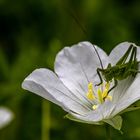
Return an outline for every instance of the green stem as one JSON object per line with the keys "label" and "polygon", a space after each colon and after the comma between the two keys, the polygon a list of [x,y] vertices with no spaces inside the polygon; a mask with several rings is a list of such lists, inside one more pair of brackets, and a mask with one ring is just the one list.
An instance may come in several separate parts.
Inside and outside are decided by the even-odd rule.
{"label": "green stem", "polygon": [[106,130],[106,134],[107,140],[111,140],[111,130],[109,125],[107,123],[105,126]]}
{"label": "green stem", "polygon": [[42,140],[49,140],[50,138],[50,105],[48,101],[44,100],[42,102]]}

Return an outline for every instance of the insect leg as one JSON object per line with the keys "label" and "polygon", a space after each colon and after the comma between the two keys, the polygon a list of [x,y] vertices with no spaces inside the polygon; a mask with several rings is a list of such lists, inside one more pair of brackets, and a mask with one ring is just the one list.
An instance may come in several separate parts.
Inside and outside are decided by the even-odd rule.
{"label": "insect leg", "polygon": [[96,86],[98,86],[102,84],[103,82],[103,80],[100,73],[100,68],[97,68],[97,73],[99,77],[100,81],[100,83],[95,85]]}
{"label": "insect leg", "polygon": [[130,62],[134,61],[136,64],[137,59],[136,61],[137,48],[135,47],[134,46],[129,60],[129,62]]}
{"label": "insect leg", "polygon": [[118,84],[118,82],[115,78],[114,81],[114,86],[113,87],[109,89],[108,93],[114,89]]}
{"label": "insect leg", "polygon": [[[131,72],[134,72],[133,70],[136,70],[137,71],[137,65],[138,65],[136,55],[137,54],[137,48],[136,47],[133,47],[133,49],[130,58],[128,62],[129,64],[127,65],[127,69],[130,72],[131,71]],[[130,71],[129,70],[130,70]],[[132,70],[132,71],[131,70]]]}
{"label": "insect leg", "polygon": [[125,62],[127,59],[129,55],[131,50],[132,50],[133,46],[132,43],[126,52],[123,56],[116,64],[117,65],[119,65],[125,63]]}
{"label": "insect leg", "polygon": [[136,64],[137,60],[136,56],[137,54],[137,49],[138,48],[134,47],[135,51],[134,52],[134,61]]}
{"label": "insect leg", "polygon": [[140,73],[140,71],[139,71],[135,69],[130,69],[129,72],[136,73],[134,74]]}
{"label": "insect leg", "polygon": [[131,52],[131,54],[130,52],[128,56],[130,56],[128,61],[126,65],[125,66],[124,71],[122,75],[124,78],[125,78],[131,75],[134,76],[139,72],[137,72],[138,68],[137,67],[138,65],[136,56],[137,52],[137,49],[134,45]]}
{"label": "insect leg", "polygon": [[137,53],[137,47],[134,47],[134,66],[138,66],[139,64],[139,62],[138,62],[136,57]]}

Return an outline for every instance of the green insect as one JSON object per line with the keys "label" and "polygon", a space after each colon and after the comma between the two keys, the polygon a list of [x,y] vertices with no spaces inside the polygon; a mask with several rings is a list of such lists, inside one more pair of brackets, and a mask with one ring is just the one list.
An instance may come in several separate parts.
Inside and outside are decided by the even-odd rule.
{"label": "green insect", "polygon": [[[103,82],[102,76],[106,82],[112,82],[110,81],[114,80],[114,84],[112,88],[108,91],[108,93],[117,86],[119,80],[123,80],[130,76],[131,76],[135,77],[137,73],[139,73],[140,71],[138,70],[138,66],[140,62],[139,60],[138,62],[136,57],[137,53],[137,47],[132,44],[131,44],[127,51],[125,53],[116,64],[117,65],[111,66],[110,62],[107,67],[108,68],[104,68],[103,67],[100,57],[99,57],[101,64],[101,66],[102,68],[97,68],[97,73],[99,77],[100,81],[100,83],[95,85],[97,86],[101,85]],[[128,57],[129,59],[127,62]]]}

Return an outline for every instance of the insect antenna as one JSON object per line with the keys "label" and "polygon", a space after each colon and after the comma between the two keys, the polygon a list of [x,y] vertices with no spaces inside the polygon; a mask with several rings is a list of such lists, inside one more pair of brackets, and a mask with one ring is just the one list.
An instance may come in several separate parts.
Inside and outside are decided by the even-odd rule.
{"label": "insect antenna", "polygon": [[100,62],[101,68],[104,69],[102,61],[96,48],[94,45],[93,43],[93,45],[94,49],[97,55]]}
{"label": "insect antenna", "polygon": [[[79,18],[74,10],[75,9],[70,8],[72,7],[66,7],[68,8],[64,8],[64,9],[74,20],[85,36],[88,37],[87,28],[80,22]],[[97,49],[93,43],[93,47],[96,53],[100,63],[102,69],[104,69],[103,66],[103,64],[99,54],[97,50]]]}

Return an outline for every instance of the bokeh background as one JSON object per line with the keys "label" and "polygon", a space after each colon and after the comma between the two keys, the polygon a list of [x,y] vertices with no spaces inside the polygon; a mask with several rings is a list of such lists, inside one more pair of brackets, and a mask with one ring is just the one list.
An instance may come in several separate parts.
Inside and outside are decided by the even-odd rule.
{"label": "bokeh background", "polygon": [[[104,127],[73,122],[62,117],[67,113],[59,107],[51,103],[32,93],[30,93],[21,89],[21,84],[24,78],[36,68],[45,67],[49,68],[53,70],[55,55],[65,46],[69,46],[84,40],[87,40],[102,47],[108,54],[114,46],[121,42],[126,41],[134,42],[138,45],[140,45],[140,0],[61,0],[0,0],[0,105],[9,107],[15,113],[15,119],[7,126],[0,131],[0,140],[80,140],[86,140],[90,139],[95,140],[104,140],[106,136]],[[122,130],[124,134],[122,135],[113,129],[111,131],[113,140],[140,140],[140,111],[134,111],[123,115],[124,120]]]}

